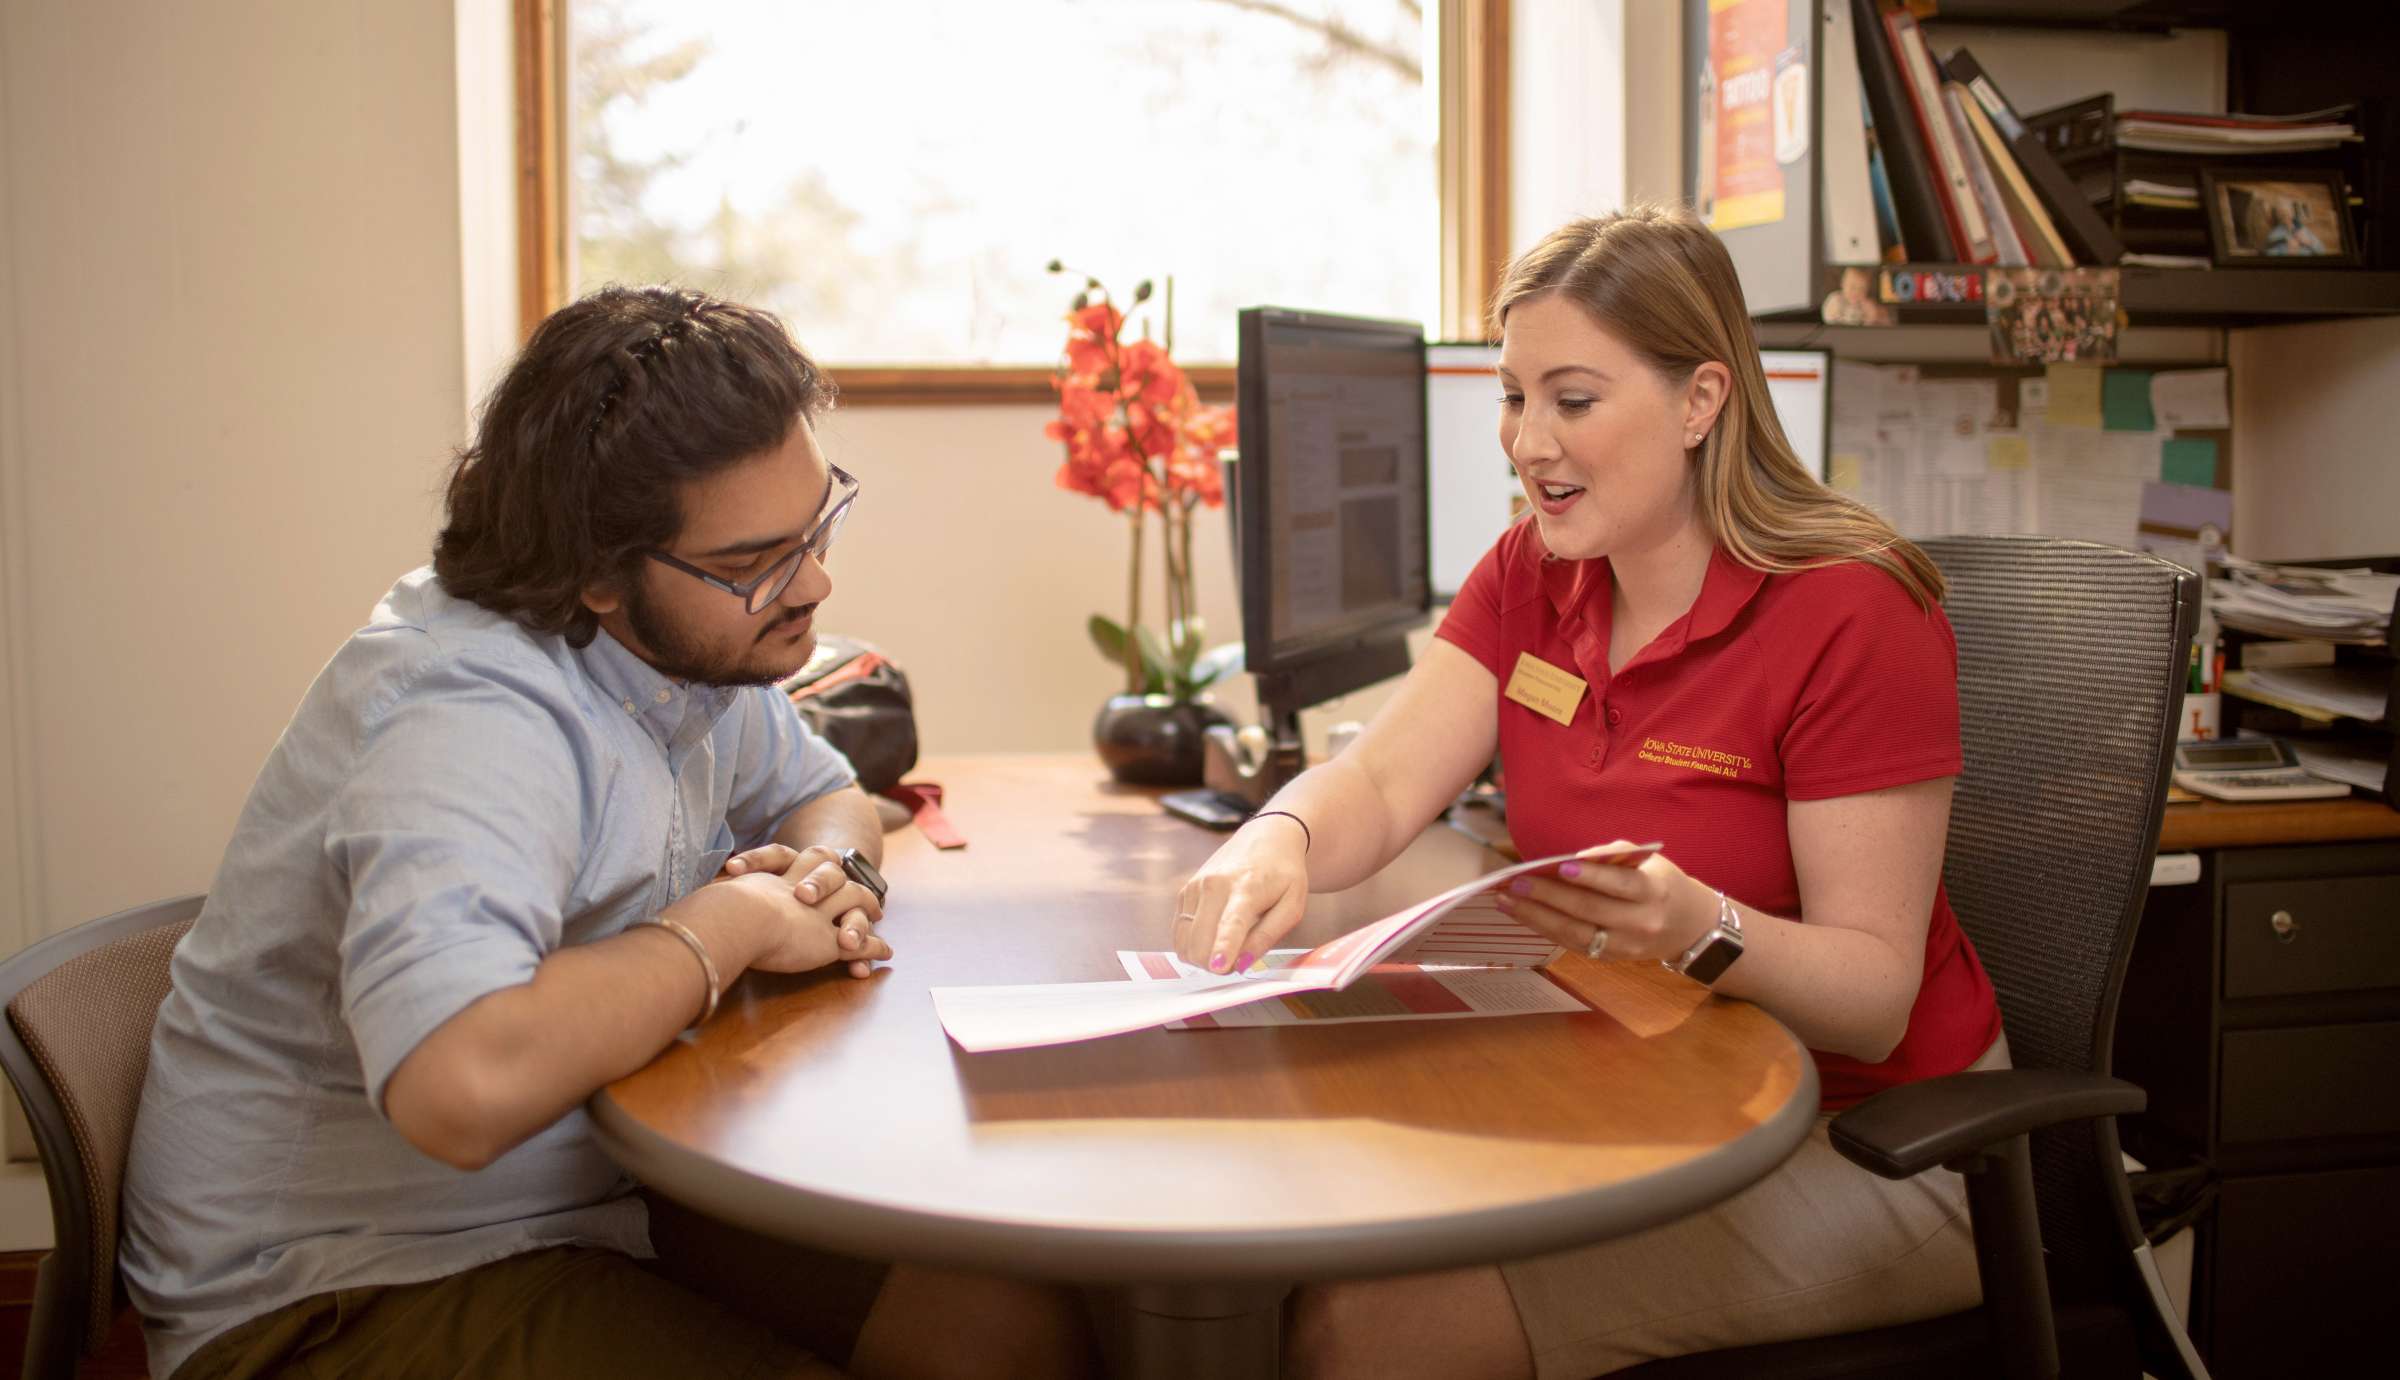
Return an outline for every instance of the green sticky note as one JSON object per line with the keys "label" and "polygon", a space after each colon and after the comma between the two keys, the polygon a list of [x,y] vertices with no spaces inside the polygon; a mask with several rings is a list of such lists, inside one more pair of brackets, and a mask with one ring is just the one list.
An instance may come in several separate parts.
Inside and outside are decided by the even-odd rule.
{"label": "green sticky note", "polygon": [[2161,478],[2164,482],[2212,488],[2216,481],[2218,454],[2217,442],[2211,438],[2173,438],[2165,441],[2162,447]]}
{"label": "green sticky note", "polygon": [[2105,429],[2115,431],[2150,431],[2155,429],[2151,398],[2151,373],[2139,370],[2111,369],[2106,372],[2103,382],[2103,424]]}

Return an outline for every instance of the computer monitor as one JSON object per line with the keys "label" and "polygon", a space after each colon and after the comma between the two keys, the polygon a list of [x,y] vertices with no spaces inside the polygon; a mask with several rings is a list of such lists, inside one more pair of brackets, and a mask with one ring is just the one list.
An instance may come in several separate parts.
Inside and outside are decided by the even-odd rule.
{"label": "computer monitor", "polygon": [[1770,395],[1788,441],[1803,466],[1822,483],[1827,481],[1830,447],[1832,351],[1818,348],[1761,349],[1760,360]]}
{"label": "computer monitor", "polygon": [[1237,379],[1239,463],[1235,466],[1237,549],[1246,659],[1277,755],[1298,759],[1300,709],[1404,673],[1409,664],[1404,635],[1430,612],[1425,344],[1415,323],[1270,308],[1240,312]]}
{"label": "computer monitor", "polygon": [[[1498,438],[1500,388],[1496,376],[1500,348],[1489,344],[1440,342],[1427,345],[1425,388],[1431,500],[1431,579],[1436,600],[1449,601],[1501,533],[1524,511],[1522,490]],[[1827,477],[1830,424],[1831,352],[1823,349],[1772,349],[1759,352],[1775,410],[1799,459],[1822,483]]]}

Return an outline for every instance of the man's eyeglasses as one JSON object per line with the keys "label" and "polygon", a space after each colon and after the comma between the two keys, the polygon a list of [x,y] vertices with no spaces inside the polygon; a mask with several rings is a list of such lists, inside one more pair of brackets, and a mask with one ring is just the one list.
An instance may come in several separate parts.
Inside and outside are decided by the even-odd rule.
{"label": "man's eyeglasses", "polygon": [[645,553],[650,558],[743,600],[746,612],[755,615],[777,602],[808,557],[823,559],[847,517],[859,490],[858,480],[837,466],[831,466],[827,497],[819,519],[797,548],[759,575],[746,582],[734,583],[686,562],[662,550],[652,549]]}

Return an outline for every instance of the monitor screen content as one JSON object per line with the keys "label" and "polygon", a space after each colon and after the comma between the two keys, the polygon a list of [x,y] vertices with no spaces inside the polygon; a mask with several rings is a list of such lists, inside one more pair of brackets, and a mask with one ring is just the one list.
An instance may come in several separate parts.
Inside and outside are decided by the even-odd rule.
{"label": "monitor screen content", "polygon": [[[1495,374],[1500,352],[1497,346],[1471,343],[1432,343],[1426,347],[1425,397],[1430,456],[1432,584],[1437,598],[1448,601],[1499,535],[1525,511],[1522,492],[1498,437],[1500,387]],[[1827,479],[1831,368],[1830,352],[1817,349],[1761,350],[1760,361],[1777,414],[1800,462],[1821,481]]]}
{"label": "monitor screen content", "polygon": [[1238,486],[1245,643],[1250,670],[1269,673],[1343,653],[1421,622],[1431,602],[1427,566],[1427,500],[1423,341],[1414,324],[1270,309],[1242,313]]}

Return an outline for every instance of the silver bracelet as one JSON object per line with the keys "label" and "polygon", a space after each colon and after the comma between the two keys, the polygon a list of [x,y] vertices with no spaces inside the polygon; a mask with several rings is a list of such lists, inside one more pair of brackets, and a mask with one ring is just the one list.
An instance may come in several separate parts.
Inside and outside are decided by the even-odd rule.
{"label": "silver bracelet", "polygon": [[701,967],[706,987],[706,1000],[700,1014],[685,1030],[697,1029],[712,1017],[718,1006],[721,985],[718,971],[705,945],[695,933],[678,921],[663,917],[656,917],[636,923],[662,928],[672,934],[691,950]]}

